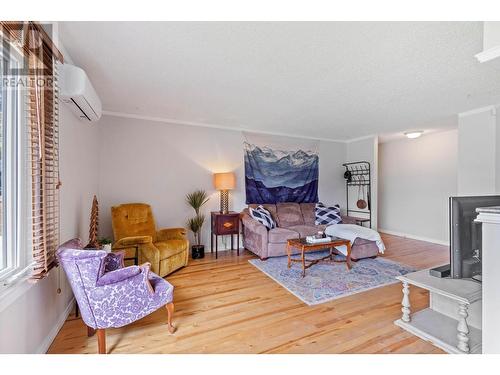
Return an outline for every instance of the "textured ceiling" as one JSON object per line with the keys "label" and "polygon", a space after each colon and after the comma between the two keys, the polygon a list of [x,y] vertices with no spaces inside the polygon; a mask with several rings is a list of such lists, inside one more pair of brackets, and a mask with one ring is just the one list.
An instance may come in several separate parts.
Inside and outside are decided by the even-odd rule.
{"label": "textured ceiling", "polygon": [[498,64],[479,64],[473,56],[482,50],[482,22],[295,22],[61,22],[59,31],[61,40],[76,64],[86,70],[102,100],[104,109],[108,111],[171,119],[178,121],[331,139],[351,139],[373,134],[388,134],[414,128],[439,128],[455,126],[456,113],[500,102],[500,70]]}

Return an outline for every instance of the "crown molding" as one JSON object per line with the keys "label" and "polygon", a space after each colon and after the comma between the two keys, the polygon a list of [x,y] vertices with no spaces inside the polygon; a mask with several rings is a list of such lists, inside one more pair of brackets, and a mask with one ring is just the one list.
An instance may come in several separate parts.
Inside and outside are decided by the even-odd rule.
{"label": "crown molding", "polygon": [[[289,137],[322,141],[341,143],[348,143],[359,139],[351,140],[344,140],[306,136],[302,135],[285,133],[264,131],[240,127],[230,127],[217,124],[187,121],[168,118],[149,116],[103,110],[102,114],[107,116],[124,118],[141,120],[164,123],[174,125],[192,126],[239,132],[244,132],[244,131],[256,133]],[[364,138],[368,138],[374,136],[363,137]]]}
{"label": "crown molding", "polygon": [[370,139],[374,139],[378,137],[379,136],[375,134],[372,134],[370,135],[354,138],[343,141],[346,143],[350,143],[365,140]]}

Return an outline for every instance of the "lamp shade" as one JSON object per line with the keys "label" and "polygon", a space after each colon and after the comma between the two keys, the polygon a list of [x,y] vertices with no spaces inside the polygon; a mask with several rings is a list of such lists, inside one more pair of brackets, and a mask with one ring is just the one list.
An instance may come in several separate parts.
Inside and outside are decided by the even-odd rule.
{"label": "lamp shade", "polygon": [[215,189],[220,190],[230,190],[235,188],[235,176],[233,172],[228,172],[224,173],[215,173],[213,178],[214,184]]}

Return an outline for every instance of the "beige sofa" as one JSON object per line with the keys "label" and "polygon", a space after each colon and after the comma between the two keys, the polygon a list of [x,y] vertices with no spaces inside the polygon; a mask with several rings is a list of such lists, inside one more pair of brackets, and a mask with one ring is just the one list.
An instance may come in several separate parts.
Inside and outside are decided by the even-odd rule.
{"label": "beige sofa", "polygon": [[[271,214],[277,225],[276,228],[269,230],[263,225],[251,217],[248,208],[244,209],[241,216],[241,220],[243,228],[243,244],[246,249],[252,252],[264,260],[269,257],[273,257],[286,255],[286,244],[288,239],[302,238],[309,235],[313,235],[325,229],[327,225],[315,225],[315,203],[280,203],[276,204],[262,204]],[[363,258],[377,256],[378,252],[378,248],[375,242],[357,238],[352,245],[351,258],[355,260]],[[355,219],[342,216],[343,224],[355,224]],[[250,205],[254,209],[257,205]]]}

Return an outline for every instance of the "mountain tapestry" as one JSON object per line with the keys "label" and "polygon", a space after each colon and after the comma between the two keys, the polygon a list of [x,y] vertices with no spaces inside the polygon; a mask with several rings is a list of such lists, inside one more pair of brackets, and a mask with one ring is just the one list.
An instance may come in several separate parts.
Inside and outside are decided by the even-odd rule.
{"label": "mountain tapestry", "polygon": [[313,203],[318,202],[318,187],[319,165],[318,149],[319,141],[311,141],[288,137],[275,137],[266,135],[244,132],[244,153],[245,169],[246,203],[251,204],[255,203],[260,204],[268,203],[272,204],[282,202]]}

